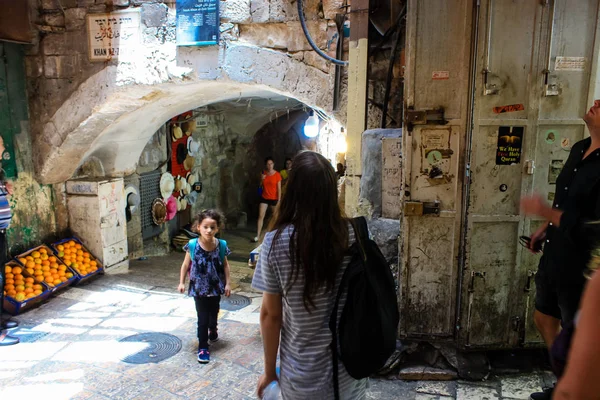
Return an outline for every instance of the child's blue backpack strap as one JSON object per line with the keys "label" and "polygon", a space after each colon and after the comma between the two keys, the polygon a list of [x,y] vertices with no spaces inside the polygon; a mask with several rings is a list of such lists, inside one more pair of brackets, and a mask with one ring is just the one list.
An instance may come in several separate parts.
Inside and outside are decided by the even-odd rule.
{"label": "child's blue backpack strap", "polygon": [[227,243],[226,241],[222,239],[218,239],[219,241],[219,251],[220,259],[224,267],[224,265],[226,255]]}
{"label": "child's blue backpack strap", "polygon": [[188,250],[189,254],[192,259],[195,253],[196,246],[198,242],[198,238],[193,238],[195,239],[190,239],[188,243]]}

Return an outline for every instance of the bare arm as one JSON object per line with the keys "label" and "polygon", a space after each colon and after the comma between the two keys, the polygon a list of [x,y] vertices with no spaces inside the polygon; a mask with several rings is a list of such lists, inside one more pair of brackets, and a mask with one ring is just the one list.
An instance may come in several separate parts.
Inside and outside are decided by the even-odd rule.
{"label": "bare arm", "polygon": [[224,262],[224,269],[226,282],[225,289],[225,297],[229,297],[231,293],[230,278],[230,266],[227,257],[225,257]]}
{"label": "bare arm", "polygon": [[281,201],[281,192],[282,194],[281,186],[281,182],[280,180],[277,184],[277,191],[278,197],[278,201]]}
{"label": "bare arm", "polygon": [[596,273],[588,284],[583,296],[579,320],[573,337],[564,375],[558,382],[553,399],[561,400],[572,399],[584,400],[598,399],[600,391],[600,371],[598,367],[600,363],[600,326],[600,287],[600,274]]}
{"label": "bare arm", "polygon": [[186,277],[189,271],[191,263],[191,260],[189,252],[186,252],[186,254],[180,270],[180,280],[179,284],[178,289],[180,293],[184,293],[185,291],[185,283]]}
{"label": "bare arm", "polygon": [[262,392],[270,382],[277,379],[276,370],[276,362],[280,339],[280,335],[282,323],[282,296],[279,294],[272,294],[264,292],[263,295],[263,300],[260,312],[260,322],[264,351],[264,375],[259,379],[258,394],[262,398]]}

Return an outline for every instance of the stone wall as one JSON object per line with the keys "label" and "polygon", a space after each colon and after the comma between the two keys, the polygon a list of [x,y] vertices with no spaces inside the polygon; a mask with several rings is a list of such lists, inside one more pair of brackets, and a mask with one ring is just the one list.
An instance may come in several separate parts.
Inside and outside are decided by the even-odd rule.
{"label": "stone wall", "polygon": [[[312,106],[331,111],[334,66],[325,63],[311,50],[303,35],[294,4],[283,0],[221,0],[221,42],[219,46],[179,48],[175,45],[175,0],[43,0],[30,2],[38,40],[27,51],[26,65],[35,138],[34,142],[37,171],[43,182],[57,182],[65,179],[73,165],[82,164],[84,157],[95,156],[102,161],[109,156],[99,148],[97,138],[108,133],[120,121],[118,117],[139,110],[143,113],[150,112],[149,104],[160,102],[164,112],[171,113],[165,119],[184,111],[181,96],[184,89],[178,85],[159,86],[171,83],[188,84],[205,80],[237,81],[245,84],[230,88],[232,97],[256,85],[297,98]],[[143,27],[143,44],[131,59],[97,63],[88,61],[85,16],[90,13],[100,13],[128,8],[140,8]],[[304,6],[310,29],[318,45],[333,55],[338,33],[332,19],[342,3],[338,0],[310,1]],[[131,166],[111,159],[105,166],[106,174],[113,175],[133,173]],[[129,145],[120,144],[124,151],[130,152],[134,144],[140,152],[150,133],[138,133],[139,141]],[[209,97],[189,100],[188,109],[211,103]],[[162,121],[151,119],[152,115],[145,114],[149,127],[144,132],[157,130]],[[342,112],[337,118],[346,119]],[[165,88],[173,93],[167,96]]]}

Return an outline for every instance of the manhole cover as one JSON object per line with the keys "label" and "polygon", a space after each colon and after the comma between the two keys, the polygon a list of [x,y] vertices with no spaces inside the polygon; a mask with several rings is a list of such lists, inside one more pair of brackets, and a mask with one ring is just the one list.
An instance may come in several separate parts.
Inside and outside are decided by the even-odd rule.
{"label": "manhole cover", "polygon": [[221,296],[220,308],[229,311],[236,311],[241,309],[251,304],[250,298],[240,295],[235,294],[231,294],[230,297]]}
{"label": "manhole cover", "polygon": [[139,343],[145,344],[144,348],[123,358],[121,361],[132,364],[138,364],[157,363],[173,356],[181,350],[182,346],[181,340],[175,336],[163,333],[141,333],[121,339],[120,342]]}
{"label": "manhole cover", "polygon": [[31,343],[35,342],[41,338],[46,336],[49,332],[44,332],[32,330],[30,327],[21,326],[16,329],[9,331],[9,334],[14,337],[18,337],[21,343]]}

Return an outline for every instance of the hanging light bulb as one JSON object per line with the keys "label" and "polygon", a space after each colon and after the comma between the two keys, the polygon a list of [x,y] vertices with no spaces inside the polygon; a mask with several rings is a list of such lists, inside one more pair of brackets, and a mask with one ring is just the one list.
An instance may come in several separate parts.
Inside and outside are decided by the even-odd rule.
{"label": "hanging light bulb", "polygon": [[306,137],[313,138],[319,135],[319,119],[317,115],[311,110],[309,118],[305,121],[304,129],[304,133]]}

